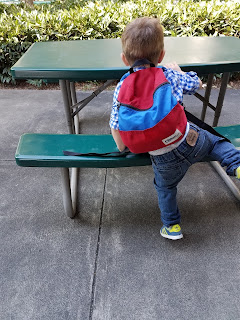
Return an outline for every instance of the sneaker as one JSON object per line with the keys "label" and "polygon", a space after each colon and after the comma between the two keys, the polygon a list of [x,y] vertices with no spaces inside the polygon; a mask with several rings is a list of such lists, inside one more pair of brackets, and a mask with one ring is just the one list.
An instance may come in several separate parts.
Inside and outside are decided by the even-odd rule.
{"label": "sneaker", "polygon": [[178,223],[169,227],[163,226],[160,231],[161,236],[162,236],[169,239],[173,240],[177,240],[183,238],[182,231],[181,233],[181,228]]}
{"label": "sneaker", "polygon": [[235,171],[235,172],[237,179],[240,179],[240,165]]}

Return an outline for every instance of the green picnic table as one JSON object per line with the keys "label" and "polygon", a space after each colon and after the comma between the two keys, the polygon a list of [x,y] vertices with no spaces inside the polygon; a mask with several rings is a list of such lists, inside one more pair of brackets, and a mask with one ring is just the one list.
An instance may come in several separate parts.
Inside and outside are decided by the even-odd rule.
{"label": "green picnic table", "polygon": [[[123,63],[120,58],[121,48],[121,39],[99,39],[97,40],[88,40],[45,42],[34,43],[11,69],[12,75],[17,79],[40,79],[59,80],[63,97],[64,104],[69,133],[73,133],[78,131],[72,117],[72,105],[76,105],[76,95],[74,87],[74,81],[103,80],[119,79],[128,69]],[[165,37],[165,45],[166,53],[162,64],[176,61],[184,71],[195,71],[200,75],[208,75],[208,81],[204,97],[196,94],[199,99],[203,101],[202,120],[204,120],[207,106],[214,110],[213,126],[217,126],[221,111],[230,73],[236,71],[240,71],[240,39],[233,37]],[[211,91],[214,73],[223,73],[222,81],[218,99],[215,106],[209,102]],[[108,80],[103,89],[112,82]],[[96,94],[101,93],[100,89]],[[84,107],[87,101],[84,101]]]}
{"label": "green picnic table", "polygon": [[[48,42],[42,42],[34,43],[11,69],[12,75],[17,79],[41,79],[58,80],[60,84],[67,122],[68,130],[70,134],[79,134],[79,111],[115,80],[120,78],[128,69],[123,63],[120,58],[121,48],[121,39],[99,39],[97,40],[87,40]],[[240,39],[233,37],[165,37],[165,47],[166,53],[163,62],[163,64],[175,61],[185,71],[195,71],[200,75],[208,75],[208,79],[204,97],[198,93],[194,95],[203,102],[201,118],[204,121],[207,107],[211,108],[214,112],[213,126],[217,126],[220,115],[229,78],[231,72],[240,71]],[[73,216],[76,208],[77,195],[77,168],[73,168],[71,182],[71,195],[68,185],[69,177],[69,173],[65,171],[63,180],[67,190],[65,196],[67,199],[69,216]],[[90,80],[106,80],[103,86],[95,91],[87,98],[82,101],[77,102],[75,86],[75,81],[88,81]],[[210,98],[214,75],[216,73],[223,73],[218,97],[215,105],[209,102]],[[240,200],[240,194],[236,187],[221,167],[214,165],[216,169],[221,176],[237,197]],[[147,158],[145,164],[150,164]],[[237,127],[236,132],[240,131]],[[50,162],[47,163],[51,166]]]}

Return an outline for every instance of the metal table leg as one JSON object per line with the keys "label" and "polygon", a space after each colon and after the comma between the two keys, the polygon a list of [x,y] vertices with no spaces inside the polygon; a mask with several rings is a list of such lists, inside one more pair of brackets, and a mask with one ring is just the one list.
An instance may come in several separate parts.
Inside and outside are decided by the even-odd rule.
{"label": "metal table leg", "polygon": [[[226,91],[228,82],[229,81],[230,73],[228,72],[223,73],[223,74],[219,93],[217,103],[215,107],[209,102],[213,80],[213,74],[209,74],[208,79],[207,86],[205,91],[205,95],[204,97],[197,93],[194,95],[203,102],[202,114],[201,115],[201,120],[204,121],[207,107],[210,107],[213,111],[214,109],[214,115],[213,126],[217,126],[220,116],[223,104]],[[212,161],[211,164],[213,167],[218,173],[227,185],[237,199],[240,200],[240,191],[225,171],[217,161]]]}
{"label": "metal table leg", "polygon": [[224,72],[226,73],[223,73],[220,90],[219,92],[218,99],[215,111],[214,121],[213,122],[213,126],[217,126],[218,122],[221,112],[223,104],[226,91],[228,82],[229,81],[230,73],[228,72]]}
{"label": "metal table leg", "polygon": [[210,107],[213,111],[214,109],[214,115],[213,126],[217,126],[218,122],[221,112],[223,104],[227,86],[229,79],[230,73],[228,72],[224,72],[222,78],[221,85],[220,89],[216,106],[213,106],[209,101],[212,86],[213,78],[213,74],[210,74],[208,77],[207,87],[205,92],[205,96],[204,97],[197,92],[196,94],[195,92],[195,96],[203,102],[202,114],[201,115],[201,120],[204,121],[207,107]]}
{"label": "metal table leg", "polygon": [[[63,178],[64,190],[64,202],[65,210],[68,216],[73,217],[76,212],[77,202],[78,180],[79,168],[71,168],[71,180],[69,177],[69,169],[63,171],[65,172]],[[66,80],[61,80],[59,81],[63,99],[64,105],[67,122],[68,130],[70,134],[79,133],[79,120],[77,115],[72,119],[71,111],[71,107],[76,101],[76,94],[74,84],[73,84]],[[66,187],[67,183],[67,178],[72,187]],[[71,201],[71,211],[70,208],[69,201]],[[69,190],[66,189],[69,188]],[[67,177],[68,174],[68,179]],[[72,214],[71,212],[72,209]]]}
{"label": "metal table leg", "polygon": [[63,202],[65,211],[68,217],[72,218],[75,216],[76,210],[74,210],[72,202],[71,191],[70,185],[69,168],[61,168],[62,181],[63,193]]}
{"label": "metal table leg", "polygon": [[[70,82],[70,86],[71,102],[72,102],[71,105],[73,105],[77,103],[77,99],[75,87],[75,83],[74,82]],[[80,132],[79,118],[79,114],[78,113],[73,117],[75,132],[77,134],[81,133]],[[76,108],[73,108],[72,112],[76,111]]]}
{"label": "metal table leg", "polygon": [[[72,168],[71,177],[71,187],[72,203],[74,212],[76,212],[77,202],[78,182],[79,168]],[[71,105],[76,104],[77,102],[76,92],[75,88],[75,84],[74,82],[70,82],[70,85],[69,90],[70,88]],[[73,123],[75,134],[79,134],[80,133],[79,116],[77,113],[73,118]],[[75,109],[72,110],[75,111]]]}
{"label": "metal table leg", "polygon": [[[229,80],[230,74],[231,73],[227,72],[223,74],[220,89],[218,97],[217,104],[215,110],[213,125],[213,126],[217,126],[220,116],[223,104],[226,91],[228,82]],[[211,164],[223,180],[234,195],[240,202],[240,191],[229,176],[227,174],[223,168],[221,167],[220,163],[216,161],[212,161]]]}
{"label": "metal table leg", "polygon": [[203,105],[202,109],[201,120],[204,121],[205,117],[208,104],[211,92],[213,82],[214,74],[209,74],[208,77],[207,86],[205,92],[205,97],[204,95],[205,101],[203,101]]}
{"label": "metal table leg", "polygon": [[240,201],[240,191],[231,179],[226,173],[225,171],[217,161],[210,161],[211,164],[221,177],[227,185],[237,199]]}
{"label": "metal table leg", "polygon": [[65,80],[59,80],[59,82],[62,94],[64,106],[66,118],[67,120],[67,125],[69,133],[71,134],[75,133],[74,130],[72,118],[71,113],[71,106],[69,92],[70,94],[68,87],[68,82]]}
{"label": "metal table leg", "polygon": [[[84,107],[95,97],[106,88],[111,84],[112,84],[114,80],[109,80],[104,83],[100,88],[93,92],[90,96],[79,103],[77,101],[75,86],[74,82],[71,82],[67,80],[59,80],[61,90],[64,104],[65,113],[67,121],[68,130],[70,134],[79,134],[80,132],[79,119],[78,112]],[[64,207],[66,212],[69,217],[73,218],[76,212],[77,202],[78,182],[79,168],[71,168],[71,179],[69,176],[69,168],[62,168],[63,191],[63,195]]]}

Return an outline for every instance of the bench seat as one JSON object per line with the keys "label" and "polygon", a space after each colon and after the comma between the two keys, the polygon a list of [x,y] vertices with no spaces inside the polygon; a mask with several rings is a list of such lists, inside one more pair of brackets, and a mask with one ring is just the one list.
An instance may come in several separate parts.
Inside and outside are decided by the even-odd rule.
{"label": "bench seat", "polygon": [[231,125],[233,126],[229,126],[215,127],[215,130],[222,135],[229,139],[232,143],[237,149],[240,149],[240,125]]}
{"label": "bench seat", "polygon": [[90,156],[67,156],[63,155],[63,150],[81,153],[102,153],[118,151],[115,143],[111,135],[86,135],[82,134],[78,135],[68,134],[34,134],[28,133],[22,135],[19,142],[15,156],[16,162],[19,166],[28,167],[62,167],[73,168],[71,167],[100,168],[129,167],[134,166],[142,166],[151,165],[149,154],[133,154],[131,153],[123,157],[112,157]]}
{"label": "bench seat", "polygon": [[[75,156],[67,156],[63,155],[63,150],[66,150],[74,152],[87,153],[92,152],[97,153],[101,153],[117,151],[115,143],[111,135],[92,135],[50,134],[34,134],[28,133],[22,135],[19,142],[15,156],[16,162],[19,166],[30,167],[69,167],[103,168],[126,167],[151,165],[149,154],[132,154],[122,157],[83,156],[79,157]],[[233,125],[235,126],[219,127],[215,128],[218,132],[227,137],[234,144],[236,148],[240,148],[240,125]]]}
{"label": "bench seat", "polygon": [[[149,154],[133,154],[131,153],[126,156],[120,157],[82,156],[64,156],[63,150],[80,153],[100,153],[113,152],[117,151],[115,143],[111,135],[86,135],[82,134],[78,135],[68,134],[36,134],[28,133],[21,136],[15,155],[16,162],[19,166],[28,167],[57,167],[61,168],[63,192],[63,201],[66,214],[73,219],[76,213],[77,201],[78,168],[103,168],[126,167],[151,165]],[[236,126],[220,127],[215,128],[217,131],[228,138],[236,147],[240,149],[240,125],[234,125]],[[238,200],[240,200],[240,192],[238,189],[219,164],[215,160],[212,164],[232,191]],[[71,173],[70,179],[70,168],[72,168]]]}

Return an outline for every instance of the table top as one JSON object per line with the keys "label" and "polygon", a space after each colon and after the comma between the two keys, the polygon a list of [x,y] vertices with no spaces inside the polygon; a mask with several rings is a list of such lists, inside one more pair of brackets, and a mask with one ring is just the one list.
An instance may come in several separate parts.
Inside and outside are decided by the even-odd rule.
{"label": "table top", "polygon": [[[119,79],[129,68],[124,65],[120,58],[121,48],[121,39],[99,39],[97,40],[55,41],[43,42],[34,43],[11,69],[12,75],[17,79],[63,79],[84,81],[85,80],[96,80]],[[166,53],[162,64],[174,61],[179,64],[184,71],[188,71],[192,70],[202,74],[240,71],[240,39],[233,37],[165,37],[165,47]]]}

